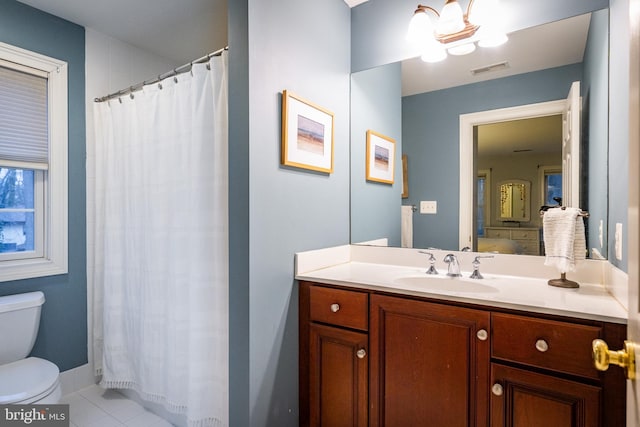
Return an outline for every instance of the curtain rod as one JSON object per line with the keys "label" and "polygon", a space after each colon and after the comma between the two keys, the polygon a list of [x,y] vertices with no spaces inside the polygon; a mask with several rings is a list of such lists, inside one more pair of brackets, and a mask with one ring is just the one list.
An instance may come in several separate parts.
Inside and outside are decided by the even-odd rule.
{"label": "curtain rod", "polygon": [[141,82],[129,87],[102,97],[94,99],[94,102],[103,102],[126,95],[131,95],[133,98],[133,92],[140,90],[146,85],[154,84],[166,78],[178,75],[191,70],[191,67],[195,64],[207,62],[212,57],[221,55],[225,51],[230,48],[227,46],[223,48],[208,54],[202,57],[181,66],[177,67],[170,71],[159,75],[153,79]]}

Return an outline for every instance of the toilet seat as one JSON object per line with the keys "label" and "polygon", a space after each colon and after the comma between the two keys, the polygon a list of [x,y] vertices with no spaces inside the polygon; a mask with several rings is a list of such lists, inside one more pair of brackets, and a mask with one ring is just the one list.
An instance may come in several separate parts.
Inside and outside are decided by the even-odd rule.
{"label": "toilet seat", "polygon": [[53,392],[59,392],[59,368],[54,364],[46,360],[35,357],[30,357],[25,359],[20,360],[0,366],[0,405],[11,404],[24,404],[37,402]]}

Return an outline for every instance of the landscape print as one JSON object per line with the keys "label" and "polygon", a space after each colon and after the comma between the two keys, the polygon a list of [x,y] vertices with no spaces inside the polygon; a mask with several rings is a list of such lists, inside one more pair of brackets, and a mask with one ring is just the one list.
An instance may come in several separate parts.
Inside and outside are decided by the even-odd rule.
{"label": "landscape print", "polygon": [[324,155],[325,125],[299,114],[298,116],[297,135],[297,148],[299,150],[319,155]]}
{"label": "landscape print", "polygon": [[378,145],[375,145],[375,153],[374,168],[385,172],[389,170],[389,149]]}

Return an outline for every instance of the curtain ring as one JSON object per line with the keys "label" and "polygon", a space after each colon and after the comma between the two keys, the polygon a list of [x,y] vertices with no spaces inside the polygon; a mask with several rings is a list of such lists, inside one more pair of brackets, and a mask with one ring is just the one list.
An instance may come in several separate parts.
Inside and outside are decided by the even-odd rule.
{"label": "curtain ring", "polygon": [[119,103],[122,104],[122,98],[120,97],[118,97]]}
{"label": "curtain ring", "polygon": [[211,66],[210,63],[207,63],[206,66],[207,70],[211,70]]}
{"label": "curtain ring", "polygon": [[162,84],[160,81],[158,84],[158,87],[161,91],[163,88]]}
{"label": "curtain ring", "polygon": [[174,76],[174,83],[178,84],[176,83],[178,83],[178,79],[177,76]]}

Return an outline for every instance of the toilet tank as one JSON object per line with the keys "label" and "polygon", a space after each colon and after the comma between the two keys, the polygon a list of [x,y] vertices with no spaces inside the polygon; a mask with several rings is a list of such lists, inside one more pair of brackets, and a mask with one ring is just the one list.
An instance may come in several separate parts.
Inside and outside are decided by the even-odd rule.
{"label": "toilet tank", "polygon": [[41,307],[45,300],[43,292],[37,291],[0,297],[0,343],[0,365],[8,363],[26,358],[31,351],[35,342],[37,335],[39,326]]}

